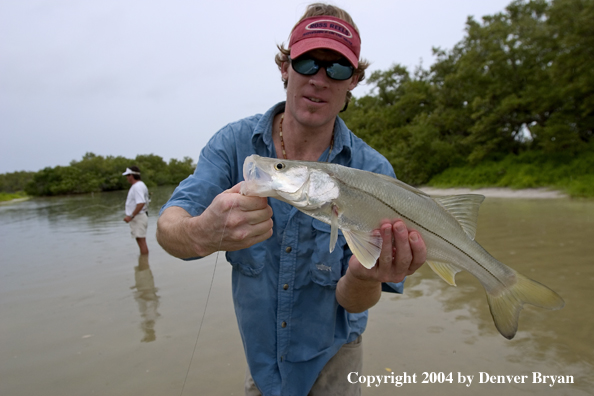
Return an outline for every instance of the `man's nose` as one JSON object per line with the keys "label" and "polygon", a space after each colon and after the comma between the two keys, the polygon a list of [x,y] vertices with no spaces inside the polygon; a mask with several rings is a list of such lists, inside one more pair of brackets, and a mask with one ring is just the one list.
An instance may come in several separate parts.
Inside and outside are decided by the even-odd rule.
{"label": "man's nose", "polygon": [[323,87],[328,87],[330,78],[328,76],[325,67],[321,66],[319,69],[316,73],[310,76],[310,84],[320,88]]}

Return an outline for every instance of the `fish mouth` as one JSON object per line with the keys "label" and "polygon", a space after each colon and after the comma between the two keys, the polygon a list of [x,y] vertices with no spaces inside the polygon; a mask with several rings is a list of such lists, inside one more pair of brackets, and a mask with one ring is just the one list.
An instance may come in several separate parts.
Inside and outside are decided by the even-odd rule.
{"label": "fish mouth", "polygon": [[241,186],[240,193],[247,196],[268,196],[270,192],[275,192],[271,187],[273,181],[270,175],[266,171],[259,167],[253,154],[244,160],[243,173],[244,181]]}

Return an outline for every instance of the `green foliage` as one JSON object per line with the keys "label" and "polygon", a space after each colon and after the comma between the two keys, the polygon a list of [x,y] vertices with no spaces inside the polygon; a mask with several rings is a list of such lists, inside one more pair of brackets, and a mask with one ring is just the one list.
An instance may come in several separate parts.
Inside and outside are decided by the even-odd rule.
{"label": "green foliage", "polygon": [[496,187],[525,188],[550,187],[562,190],[575,197],[594,197],[594,148],[590,142],[590,147],[578,156],[567,153],[548,154],[542,151],[525,152],[519,155],[510,154],[501,161],[484,161],[479,164],[448,168],[443,172],[433,177],[428,184],[433,186],[446,188],[462,186],[474,188],[498,186]]}
{"label": "green foliage", "polygon": [[161,157],[153,154],[145,155],[139,155],[133,160],[119,156],[117,157],[109,156],[105,157],[96,155],[92,153],[86,153],[80,161],[72,161],[69,166],[48,167],[32,175],[31,180],[26,184],[24,189],[27,194],[35,196],[45,196],[119,190],[126,189],[130,186],[122,173],[127,167],[135,165],[141,169],[142,179],[149,187],[177,184],[194,172],[195,166],[189,157],[185,157],[182,161],[171,159],[168,165]]}
{"label": "green foliage", "polygon": [[398,177],[411,183],[419,184],[427,181],[432,175],[457,161],[459,156],[452,142],[442,138],[440,129],[431,121],[431,115],[435,108],[435,90],[427,79],[428,74],[419,69],[412,79],[404,67],[396,65],[385,72],[374,72],[368,81],[375,85],[376,95],[355,99],[347,111],[342,116],[351,129],[360,137],[386,157],[396,169]]}
{"label": "green foliage", "polygon": [[[375,71],[368,80],[373,87],[370,95],[355,100],[343,117],[354,132],[383,154],[392,163],[399,178],[412,184],[422,184],[449,167],[477,166],[473,172],[465,172],[463,177],[489,184],[502,182],[498,172],[508,172],[502,165],[481,166],[485,161],[494,164],[504,158],[538,158],[546,163],[554,163],[551,159],[566,155],[575,160],[587,151],[594,132],[594,26],[594,0],[534,0],[530,1],[518,0],[509,4],[503,12],[483,17],[481,23],[471,18],[467,20],[465,37],[450,50],[434,49],[437,60],[429,70],[417,69],[412,76],[403,66],[395,65],[387,71]],[[541,183],[542,164],[523,164],[521,173],[505,183],[512,185],[535,185]],[[449,177],[454,180],[454,172]]]}
{"label": "green foliage", "polygon": [[4,202],[9,201],[16,199],[25,198],[27,197],[25,193],[24,192],[12,193],[0,192],[0,202]]}
{"label": "green foliage", "polygon": [[194,171],[196,166],[193,161],[190,157],[186,156],[181,161],[172,158],[169,162],[167,167],[169,174],[168,184],[177,184],[191,175]]}
{"label": "green foliage", "polygon": [[34,172],[17,171],[19,172],[5,173],[7,174],[0,174],[0,192],[7,193],[16,193],[24,190],[25,186],[33,179]]}

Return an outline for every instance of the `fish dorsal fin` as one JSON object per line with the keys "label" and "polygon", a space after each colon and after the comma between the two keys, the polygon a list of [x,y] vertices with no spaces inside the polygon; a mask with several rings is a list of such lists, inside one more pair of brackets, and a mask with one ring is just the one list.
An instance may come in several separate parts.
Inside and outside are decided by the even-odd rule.
{"label": "fish dorsal fin", "polygon": [[433,261],[427,261],[427,263],[433,271],[443,279],[447,283],[453,286],[456,286],[455,279],[455,274],[461,270],[450,264],[441,262]]}
{"label": "fish dorsal fin", "polygon": [[369,269],[373,267],[381,253],[382,239],[380,235],[375,235],[370,233],[358,231],[341,229],[348,244],[350,249],[364,267]]}
{"label": "fish dorsal fin", "polygon": [[475,194],[463,194],[461,195],[456,195],[436,198],[432,198],[447,210],[458,222],[469,237],[473,240],[475,239],[479,207],[485,198],[483,195]]}
{"label": "fish dorsal fin", "polygon": [[426,193],[401,181],[395,178],[381,174],[373,174],[375,175],[382,179],[386,181],[394,184],[400,187],[416,194],[428,197],[430,196]]}

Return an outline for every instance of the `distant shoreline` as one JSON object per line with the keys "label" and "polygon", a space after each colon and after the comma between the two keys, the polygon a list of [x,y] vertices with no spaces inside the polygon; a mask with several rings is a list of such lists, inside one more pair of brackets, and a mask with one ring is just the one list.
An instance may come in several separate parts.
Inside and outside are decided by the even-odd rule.
{"label": "distant shoreline", "polygon": [[[494,187],[492,188],[481,188],[475,189],[458,187],[448,188],[437,188],[426,186],[419,187],[419,189],[428,194],[434,196],[441,196],[465,194],[478,194],[493,198],[507,198],[530,199],[552,199],[567,198],[570,196],[560,191],[544,188],[521,189],[501,188]],[[23,197],[5,201],[1,201],[0,204],[9,204],[27,200],[31,197]]]}
{"label": "distant shoreline", "polygon": [[0,201],[0,204],[5,204],[14,203],[27,200],[31,198],[29,197],[23,197],[21,198],[17,198],[10,200],[4,201]]}
{"label": "distant shoreline", "polygon": [[440,196],[464,194],[480,194],[487,197],[500,198],[542,199],[551,199],[566,198],[570,196],[560,191],[546,188],[517,189],[505,188],[480,188],[476,189],[464,188],[438,188],[423,186],[418,188],[430,195]]}

